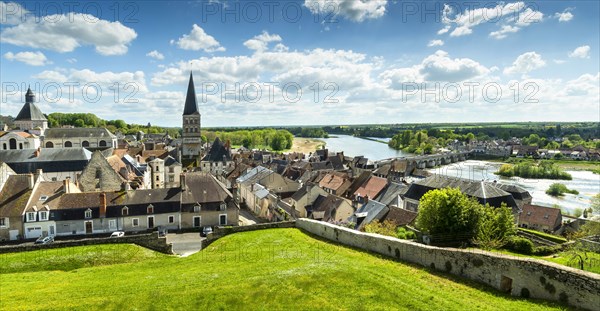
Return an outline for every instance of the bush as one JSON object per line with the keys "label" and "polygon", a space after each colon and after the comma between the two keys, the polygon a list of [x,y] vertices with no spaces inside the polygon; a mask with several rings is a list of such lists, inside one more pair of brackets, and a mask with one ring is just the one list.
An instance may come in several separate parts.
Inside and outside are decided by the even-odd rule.
{"label": "bush", "polygon": [[562,247],[558,246],[537,246],[539,247],[535,247],[533,251],[533,254],[539,256],[545,256],[554,254],[561,251],[562,249]]}
{"label": "bush", "polygon": [[495,249],[500,248],[506,244],[509,238],[515,234],[516,232],[513,215],[511,209],[506,206],[503,202],[501,208],[493,208],[486,204],[486,206],[482,208],[480,220],[478,226],[476,235],[473,242],[483,249]]}
{"label": "bush", "polygon": [[412,231],[408,230],[403,227],[399,227],[397,230],[397,234],[396,237],[400,239],[416,239],[416,234]]}
{"label": "bush", "polygon": [[570,193],[576,195],[580,193],[576,190],[572,190],[567,188],[564,184],[558,183],[552,183],[546,192],[546,194],[553,196],[562,196],[566,193]]}
{"label": "bush", "polygon": [[514,236],[509,239],[507,244],[505,246],[506,249],[522,254],[529,255],[533,254],[534,246],[533,242],[528,239],[522,237]]}

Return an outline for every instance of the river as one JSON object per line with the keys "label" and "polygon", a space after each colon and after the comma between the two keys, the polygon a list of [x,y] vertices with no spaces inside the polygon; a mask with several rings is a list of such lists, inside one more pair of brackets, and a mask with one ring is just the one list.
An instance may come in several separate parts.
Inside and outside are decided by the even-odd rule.
{"label": "river", "polygon": [[[501,163],[484,161],[469,160],[464,162],[460,162],[435,169],[428,169],[429,172],[448,176],[465,178],[473,180],[486,180],[490,181],[497,180],[502,183],[515,184],[524,188],[529,191],[533,198],[532,203],[537,205],[550,206],[557,205],[571,211],[576,209],[589,207],[591,197],[600,192],[600,175],[587,171],[566,171],[572,175],[573,179],[569,180],[527,179],[516,177],[508,178],[495,175]],[[349,156],[362,155],[372,160],[379,160],[394,157],[404,157],[413,155],[393,149],[382,143],[346,135],[335,135],[335,138],[320,139],[326,142],[326,147],[331,151],[344,151],[344,155]],[[547,195],[545,192],[551,184],[557,182],[563,183],[570,189],[579,190],[579,195],[566,194],[562,197],[558,198]]]}
{"label": "river", "polygon": [[[344,151],[344,156],[359,156],[361,155],[371,160],[378,160],[395,157],[402,157],[411,156],[412,154],[391,148],[386,144],[379,142],[347,135],[338,135],[334,134],[332,138],[319,138],[326,143],[326,148],[330,151],[337,151],[335,152]],[[383,138],[375,138],[381,140],[390,140]]]}

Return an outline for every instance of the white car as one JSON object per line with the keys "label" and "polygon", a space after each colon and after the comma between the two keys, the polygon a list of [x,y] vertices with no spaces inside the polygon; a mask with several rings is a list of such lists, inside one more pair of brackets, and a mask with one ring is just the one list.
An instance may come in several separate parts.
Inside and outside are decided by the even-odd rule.
{"label": "white car", "polygon": [[112,233],[110,237],[113,238],[123,237],[126,234],[122,231],[116,231]]}

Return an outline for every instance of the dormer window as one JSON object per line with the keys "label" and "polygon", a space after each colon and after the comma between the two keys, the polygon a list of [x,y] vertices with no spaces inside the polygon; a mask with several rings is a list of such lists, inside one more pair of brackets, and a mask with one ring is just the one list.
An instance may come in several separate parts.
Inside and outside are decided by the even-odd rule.
{"label": "dormer window", "polygon": [[194,207],[194,212],[200,212],[201,210],[201,206],[200,204],[196,204]]}
{"label": "dormer window", "polygon": [[85,215],[84,215],[86,219],[92,218],[92,210],[88,208],[85,212]]}
{"label": "dormer window", "polygon": [[27,222],[32,222],[36,221],[36,212],[28,212],[27,215]]}
{"label": "dormer window", "polygon": [[128,207],[126,206],[122,208],[122,216],[128,216]]}
{"label": "dormer window", "polygon": [[224,211],[226,210],[226,206],[227,206],[225,202],[224,202],[220,204],[220,211]]}
{"label": "dormer window", "polygon": [[48,212],[46,211],[42,211],[44,212],[40,212],[40,221],[47,221],[48,219]]}
{"label": "dormer window", "polygon": [[151,203],[147,208],[147,214],[153,214],[154,212],[154,207]]}

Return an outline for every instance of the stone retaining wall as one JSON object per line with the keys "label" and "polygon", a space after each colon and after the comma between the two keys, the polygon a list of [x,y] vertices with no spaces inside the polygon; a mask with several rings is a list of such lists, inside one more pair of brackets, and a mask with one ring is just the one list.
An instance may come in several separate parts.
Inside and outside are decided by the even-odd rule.
{"label": "stone retaining wall", "polygon": [[410,241],[375,234],[365,233],[318,221],[306,219],[298,219],[295,226],[323,238],[349,246],[377,253],[400,260],[428,267],[486,284],[502,291],[509,292],[514,296],[528,297],[562,302],[574,306],[591,310],[597,310],[600,302],[600,275],[536,259],[515,257],[478,250],[467,250],[429,246]]}
{"label": "stone retaining wall", "polygon": [[35,244],[31,243],[16,245],[10,245],[0,246],[0,254],[5,253],[31,251],[45,249],[88,245],[109,244],[134,244],[166,254],[172,254],[172,245],[166,243],[166,237],[158,237],[158,232],[154,232],[148,234],[128,235],[118,238],[103,237],[101,238],[90,238],[74,240],[68,240],[64,241],[60,240],[56,240],[52,243],[48,244]]}

